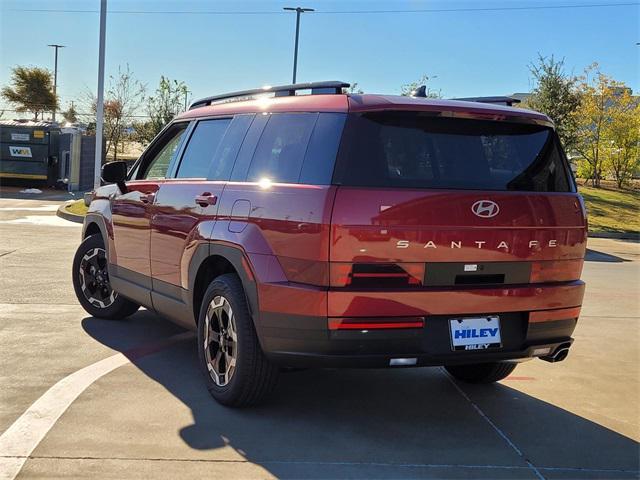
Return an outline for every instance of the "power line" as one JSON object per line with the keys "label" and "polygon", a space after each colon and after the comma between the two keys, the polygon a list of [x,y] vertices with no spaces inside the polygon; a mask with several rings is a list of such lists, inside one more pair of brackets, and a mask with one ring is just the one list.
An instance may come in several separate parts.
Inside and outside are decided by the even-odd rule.
{"label": "power line", "polygon": [[[579,4],[567,5],[552,5],[497,7],[444,8],[387,10],[332,10],[311,12],[316,15],[371,14],[441,13],[470,12],[514,11],[573,9],[640,6],[640,2],[625,2],[623,3]],[[184,10],[165,11],[155,10],[110,10],[108,14],[123,14],[138,15],[142,14],[159,15],[219,15],[223,16],[238,15],[286,15],[288,12],[276,11],[206,11]],[[7,11],[44,13],[98,13],[98,10],[64,9],[7,9]]]}

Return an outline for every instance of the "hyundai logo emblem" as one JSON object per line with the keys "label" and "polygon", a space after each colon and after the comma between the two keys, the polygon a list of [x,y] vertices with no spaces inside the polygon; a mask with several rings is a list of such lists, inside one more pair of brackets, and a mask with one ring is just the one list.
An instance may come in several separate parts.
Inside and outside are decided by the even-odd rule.
{"label": "hyundai logo emblem", "polygon": [[500,209],[497,203],[489,200],[479,200],[472,205],[471,209],[474,214],[479,217],[484,218],[491,218],[497,215]]}

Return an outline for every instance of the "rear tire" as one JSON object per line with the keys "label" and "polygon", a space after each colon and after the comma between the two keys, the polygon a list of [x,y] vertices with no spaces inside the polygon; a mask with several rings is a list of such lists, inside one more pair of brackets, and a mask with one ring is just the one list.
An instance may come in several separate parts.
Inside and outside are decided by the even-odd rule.
{"label": "rear tire", "polygon": [[115,320],[123,319],[134,313],[139,309],[138,305],[123,297],[113,290],[110,284],[107,268],[106,250],[101,235],[97,234],[88,237],[81,243],[76,252],[73,263],[72,277],[75,293],[80,303],[87,313],[94,317]]}
{"label": "rear tire", "polygon": [[199,362],[210,394],[221,404],[232,407],[241,407],[255,405],[263,401],[276,385],[279,369],[267,360],[260,346],[248,308],[244,291],[239,277],[234,274],[226,274],[216,278],[210,285],[204,295],[200,310],[198,325],[198,344]]}
{"label": "rear tire", "polygon": [[457,379],[468,383],[483,384],[493,383],[505,378],[513,372],[517,365],[515,362],[494,362],[490,363],[486,363],[463,365],[445,366],[445,368],[450,375]]}

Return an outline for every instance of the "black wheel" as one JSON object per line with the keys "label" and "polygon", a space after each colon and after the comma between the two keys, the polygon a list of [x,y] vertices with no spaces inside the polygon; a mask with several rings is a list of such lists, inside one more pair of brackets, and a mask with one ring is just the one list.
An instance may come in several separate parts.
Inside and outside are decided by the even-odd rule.
{"label": "black wheel", "polygon": [[106,253],[104,243],[100,235],[93,235],[86,238],[80,245],[74,257],[72,275],[74,288],[77,298],[87,313],[95,317],[109,319],[122,319],[136,312],[140,306],[116,293],[110,285],[107,264]]}
{"label": "black wheel", "polygon": [[513,372],[517,365],[515,362],[494,362],[490,363],[485,363],[466,365],[445,366],[445,368],[450,375],[457,379],[468,383],[485,384],[496,382],[505,378]]}
{"label": "black wheel", "polygon": [[209,392],[220,404],[236,407],[254,405],[262,401],[273,389],[277,381],[278,369],[266,359],[261,349],[247,305],[240,279],[234,274],[225,274],[215,279],[206,290],[200,310],[198,326],[198,345],[200,365],[206,380]]}

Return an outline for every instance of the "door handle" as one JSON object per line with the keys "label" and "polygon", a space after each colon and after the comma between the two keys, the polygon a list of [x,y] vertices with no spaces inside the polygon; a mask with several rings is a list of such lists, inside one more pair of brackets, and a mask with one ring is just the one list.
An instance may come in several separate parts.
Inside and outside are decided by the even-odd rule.
{"label": "door handle", "polygon": [[203,207],[211,206],[216,205],[217,201],[217,195],[214,195],[209,192],[206,192],[201,195],[196,196],[195,199],[196,204]]}
{"label": "door handle", "polygon": [[154,203],[153,202],[155,197],[155,193],[151,192],[152,193],[142,194],[141,193],[140,198],[141,202],[148,204]]}

